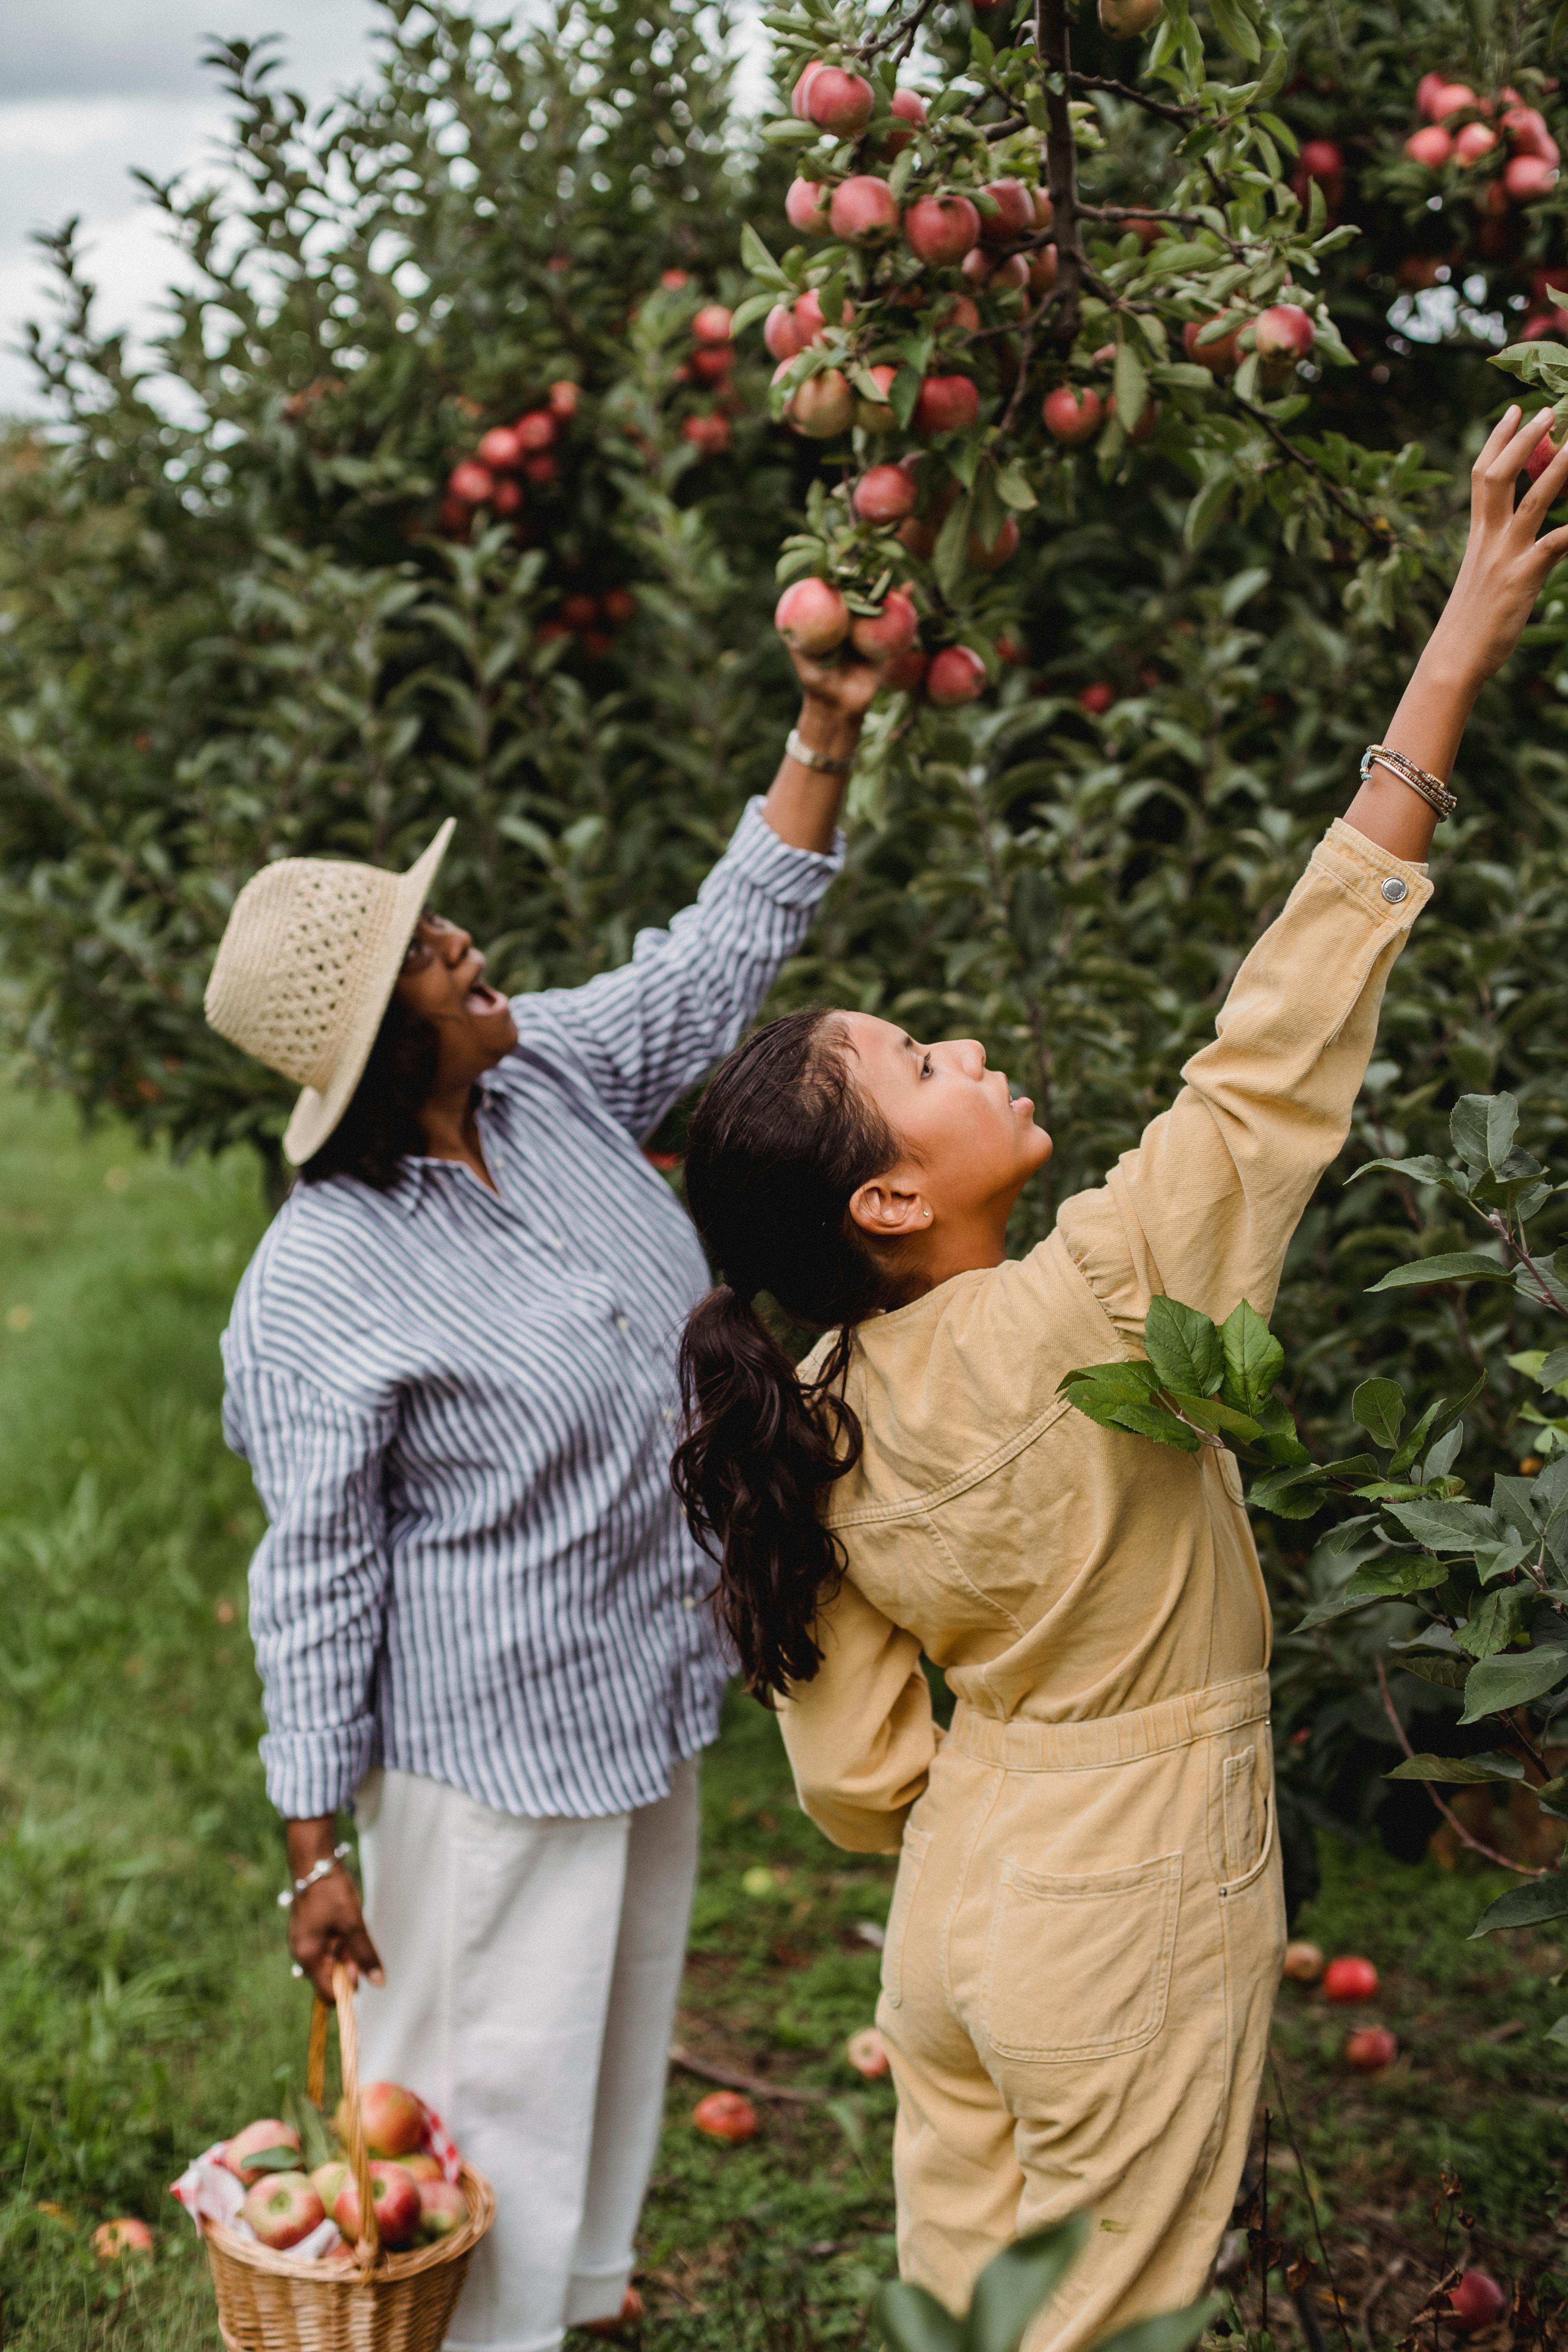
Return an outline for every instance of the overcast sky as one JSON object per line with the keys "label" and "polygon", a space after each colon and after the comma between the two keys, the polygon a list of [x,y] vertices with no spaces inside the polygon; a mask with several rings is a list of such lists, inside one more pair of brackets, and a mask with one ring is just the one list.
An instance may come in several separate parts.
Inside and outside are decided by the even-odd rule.
{"label": "overcast sky", "polygon": [[374,0],[0,0],[0,413],[29,414],[37,405],[31,373],[16,350],[25,320],[41,313],[47,274],[30,239],[34,232],[81,215],[89,278],[100,288],[100,322],[134,329],[147,322],[171,274],[171,252],[130,173],[137,164],[163,175],[180,170],[210,171],[226,110],[213,76],[198,63],[210,37],[283,34],[290,83],[317,101],[363,77],[370,66]]}

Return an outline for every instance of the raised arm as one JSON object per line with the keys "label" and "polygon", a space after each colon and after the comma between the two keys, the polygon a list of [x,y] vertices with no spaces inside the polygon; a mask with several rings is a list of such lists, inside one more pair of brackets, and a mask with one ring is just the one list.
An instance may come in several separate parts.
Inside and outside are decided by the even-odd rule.
{"label": "raised arm", "polygon": [[[1244,1297],[1263,1315],[1271,1311],[1286,1250],[1319,1177],[1341,1150],[1373,1043],[1387,975],[1430,888],[1423,866],[1436,812],[1412,786],[1375,764],[1272,926],[1242,963],[1216,1023],[1216,1038],[1186,1064],[1183,1092],[1099,1190],[1065,1203],[1058,1229],[1103,1304],[1130,1339],[1140,1336],[1151,1296],[1163,1292],[1221,1318]],[[1385,738],[1386,746],[1445,785],[1479,686],[1510,656],[1544,579],[1568,546],[1568,529],[1536,536],[1553,499],[1568,483],[1568,449],[1555,457],[1515,509],[1517,476],[1547,424],[1544,414],[1521,430],[1516,407],[1497,426],[1473,468],[1471,525],[1464,562],[1443,615],[1411,679]]]}
{"label": "raised arm", "polygon": [[694,904],[676,916],[668,929],[640,932],[630,962],[574,990],[553,990],[518,999],[512,1006],[522,1045],[552,1030],[586,1066],[595,1091],[618,1121],[639,1139],[653,1130],[671,1103],[736,1043],[782,965],[802,940],[840,862],[835,828],[866,710],[880,679],[875,667],[853,658],[831,667],[791,653],[804,692],[798,722],[784,756],[766,797],[743,815],[730,847],[706,879]]}

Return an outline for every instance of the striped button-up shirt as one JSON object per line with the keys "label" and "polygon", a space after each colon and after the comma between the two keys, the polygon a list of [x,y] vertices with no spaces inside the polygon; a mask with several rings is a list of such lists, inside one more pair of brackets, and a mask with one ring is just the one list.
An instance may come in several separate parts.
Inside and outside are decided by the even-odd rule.
{"label": "striped button-up shirt", "polygon": [[647,1804],[668,1793],[672,1768],[714,1737],[728,1667],[705,1596],[713,1572],[687,1533],[668,1478],[678,1410],[674,1352],[681,1322],[708,1283],[701,1248],[678,1201],[638,1148],[673,1101],[736,1041],[805,929],[839,861],[784,845],[752,806],[691,908],[637,940],[631,963],[580,987],[516,999],[518,1048],[480,1083],[477,1121],[497,1194],[460,1163],[410,1158],[385,1194],[343,1175],[292,1190],[243,1277],[223,1343],[227,1442],[249,1462],[270,1524],[250,1568],[251,1626],[264,1689],[268,1792],[284,1815],[310,1817],[344,1806],[374,1763],[432,1778],[515,1815],[596,1817]]}

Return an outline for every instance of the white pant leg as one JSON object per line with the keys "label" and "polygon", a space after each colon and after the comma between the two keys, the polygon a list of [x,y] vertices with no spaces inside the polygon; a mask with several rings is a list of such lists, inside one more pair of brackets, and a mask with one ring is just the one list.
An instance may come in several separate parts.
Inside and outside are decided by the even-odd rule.
{"label": "white pant leg", "polygon": [[633,2240],[662,2126],[668,2056],[683,1964],[698,1862],[700,1765],[695,1757],[677,1768],[668,1799],[631,1814],[622,1908],[598,2083],[584,2217],[574,2260],[566,2317],[569,2325],[617,2315],[634,2263]]}
{"label": "white pant leg", "polygon": [[369,1926],[387,1974],[384,1991],[363,1987],[359,1998],[363,2065],[368,2078],[397,2079],[431,2100],[468,2158],[492,2181],[497,2221],[475,2253],[456,2317],[448,2352],[557,2352],[584,2216],[597,2092],[629,1843],[630,1818],[530,1820],[499,1813],[443,1785],[391,1770],[368,1780],[358,1802]]}

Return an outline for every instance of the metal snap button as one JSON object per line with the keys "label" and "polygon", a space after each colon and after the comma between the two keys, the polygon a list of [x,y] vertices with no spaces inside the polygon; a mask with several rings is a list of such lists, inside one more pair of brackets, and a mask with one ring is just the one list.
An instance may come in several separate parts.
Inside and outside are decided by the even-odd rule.
{"label": "metal snap button", "polygon": [[1381,894],[1389,904],[1399,904],[1408,897],[1408,887],[1403,878],[1396,877],[1389,877],[1381,884]]}
{"label": "metal snap button", "polygon": [[615,1317],[615,1324],[617,1330],[624,1334],[631,1329],[629,1318],[622,1313]]}

